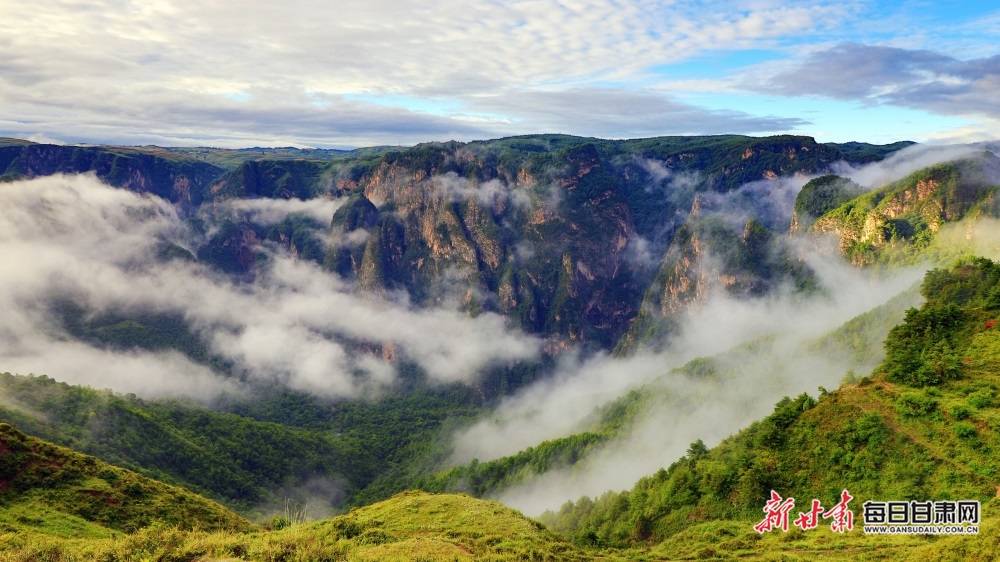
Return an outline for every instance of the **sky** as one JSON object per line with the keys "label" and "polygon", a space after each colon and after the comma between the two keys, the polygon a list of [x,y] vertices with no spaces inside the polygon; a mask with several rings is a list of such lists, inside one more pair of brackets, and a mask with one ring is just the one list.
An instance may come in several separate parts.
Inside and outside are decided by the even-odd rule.
{"label": "sky", "polygon": [[1000,137],[1000,7],[994,2],[825,0],[786,1],[644,0],[503,1],[309,0],[223,2],[144,0],[0,0],[0,135],[42,142],[236,147],[255,146],[349,147],[490,138],[544,132],[616,138],[690,134],[807,134],[822,142],[971,141]]}

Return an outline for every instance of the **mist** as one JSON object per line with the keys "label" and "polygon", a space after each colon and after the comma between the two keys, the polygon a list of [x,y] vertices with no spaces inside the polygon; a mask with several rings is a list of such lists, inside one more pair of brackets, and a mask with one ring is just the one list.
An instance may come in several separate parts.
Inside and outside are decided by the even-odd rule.
{"label": "mist", "polygon": [[247,219],[251,222],[265,226],[280,223],[290,215],[296,214],[308,217],[321,224],[329,224],[334,213],[343,203],[343,199],[319,197],[312,199],[304,200],[295,198],[285,199],[260,198],[252,199],[230,199],[217,204],[219,210],[232,213]]}
{"label": "mist", "polygon": [[982,152],[983,147],[971,144],[947,145],[926,145],[918,144],[904,148],[877,162],[856,166],[843,162],[835,163],[832,168],[833,173],[850,179],[864,187],[875,188],[905,177],[923,168],[945,162],[966,158]]}
{"label": "mist", "polygon": [[[454,435],[451,464],[497,459],[549,440],[594,428],[599,410],[635,388],[652,397],[652,402],[625,432],[574,465],[542,474],[494,493],[496,498],[529,514],[538,514],[585,495],[595,496],[609,490],[621,490],[681,457],[692,442],[702,439],[709,447],[770,413],[780,398],[805,392],[816,394],[818,387],[837,388],[850,370],[866,375],[881,358],[877,354],[860,361],[838,350],[814,346],[815,342],[853,318],[902,295],[917,305],[916,287],[929,264],[879,271],[858,269],[845,262],[831,239],[811,237],[805,238],[782,237],[774,242],[785,246],[815,274],[820,291],[809,296],[785,286],[760,298],[736,298],[719,287],[680,319],[680,328],[663,351],[641,350],[629,357],[565,357],[554,376],[505,399],[494,412]],[[778,232],[786,230],[800,188],[814,176],[802,175],[746,184],[731,193],[700,195],[701,212],[738,225],[752,217]],[[927,166],[973,156],[983,148],[965,145],[942,147],[913,146],[880,162],[854,167],[838,162],[832,169],[869,188],[877,188]],[[985,219],[975,223],[948,226],[941,230],[941,238],[961,238],[980,255],[996,255],[1000,250],[995,221]],[[711,357],[719,374],[707,377],[693,377],[678,369],[692,359]],[[897,318],[885,318],[876,339],[903,316],[900,308]],[[712,267],[712,256],[704,256],[700,267]],[[669,182],[669,173],[653,175]]]}
{"label": "mist", "polygon": [[433,191],[447,200],[452,202],[474,200],[489,208],[510,204],[520,207],[527,207],[531,204],[528,196],[521,191],[515,189],[498,179],[494,179],[483,182],[475,182],[463,177],[458,176],[455,172],[449,172],[434,176],[428,180]]}
{"label": "mist", "polygon": [[[556,383],[539,385],[509,399],[491,416],[456,436],[454,461],[495,458],[550,439],[585,429],[595,410],[634,388],[652,395],[652,403],[622,436],[605,445],[574,466],[548,472],[499,492],[496,498],[531,515],[557,508],[566,501],[631,487],[638,479],[666,466],[684,454],[688,446],[699,438],[710,446],[770,413],[779,398],[804,392],[816,393],[818,387],[836,388],[849,370],[872,367],[808,345],[856,316],[915,286],[926,268],[909,268],[884,276],[851,268],[832,253],[803,255],[818,274],[825,295],[808,299],[788,290],[760,299],[737,299],[718,291],[684,319],[682,331],[662,353],[643,351],[625,359],[599,357],[580,364],[576,377],[568,374]],[[696,377],[672,371],[696,357],[714,357],[722,376]],[[737,347],[752,342],[756,344],[745,349]]]}
{"label": "mist", "polygon": [[[278,384],[324,397],[373,398],[396,383],[398,359],[403,356],[423,368],[431,382],[474,383],[482,369],[496,363],[531,359],[538,353],[538,341],[508,327],[503,317],[488,313],[472,318],[452,308],[417,309],[404,300],[357,294],[352,285],[317,267],[272,248],[252,283],[239,283],[191,260],[154,258],[165,244],[194,249],[202,241],[165,200],[107,187],[91,176],[55,176],[0,185],[0,260],[9,265],[0,274],[0,305],[8,312],[0,329],[0,363],[4,370],[45,374],[62,381],[151,397],[184,396],[206,401],[224,393],[238,393],[254,383]],[[66,330],[50,303],[66,300],[83,309],[87,320],[111,313],[140,316],[160,314],[180,316],[211,354],[231,366],[223,373],[176,351],[119,349],[78,340]],[[247,206],[255,212],[314,206],[306,201]],[[329,211],[333,202],[323,201],[324,212]]]}

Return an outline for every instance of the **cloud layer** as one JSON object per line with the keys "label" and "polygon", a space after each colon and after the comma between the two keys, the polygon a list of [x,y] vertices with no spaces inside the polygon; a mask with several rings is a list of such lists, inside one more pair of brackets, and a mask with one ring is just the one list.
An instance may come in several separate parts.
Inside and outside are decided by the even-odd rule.
{"label": "cloud layer", "polygon": [[[397,358],[406,357],[424,368],[432,382],[474,382],[481,369],[496,362],[531,359],[539,349],[536,341],[508,328],[501,317],[486,313],[475,318],[447,309],[417,310],[405,303],[359,296],[348,285],[310,263],[301,262],[275,251],[253,283],[239,283],[219,275],[200,264],[178,259],[165,263],[150,259],[165,242],[191,248],[200,242],[165,201],[109,187],[88,176],[57,176],[0,185],[0,260],[9,266],[0,275],[0,304],[7,313],[0,329],[0,364],[4,370],[47,374],[61,380],[149,396],[182,395],[208,399],[220,392],[234,391],[247,382],[277,383],[326,397],[366,397],[394,384]],[[101,348],[69,336],[49,305],[61,298],[81,307],[88,319],[111,313],[140,318],[155,314],[181,316],[213,354],[232,366],[226,377],[178,353]]]}
{"label": "cloud layer", "polygon": [[65,140],[128,143],[248,145],[273,144],[362,145],[470,138],[540,130],[616,137],[689,132],[756,132],[785,129],[802,121],[703,109],[633,86],[651,66],[674,62],[701,52],[763,45],[841,21],[846,11],[836,3],[817,0],[786,6],[768,3],[686,2],[652,0],[624,3],[597,0],[525,2],[436,2],[431,10],[424,2],[329,2],[302,0],[290,4],[175,1],[100,1],[83,5],[55,0],[42,0],[27,10],[14,3],[0,3],[0,132],[22,136],[41,134]]}
{"label": "cloud layer", "polygon": [[767,91],[791,96],[810,95],[852,100],[862,100],[868,103],[900,105],[953,115],[983,115],[1000,120],[1000,96],[995,95],[1000,86],[1000,55],[976,59],[962,60],[932,51],[852,43],[845,43],[809,55],[795,67],[774,76],[762,87]]}

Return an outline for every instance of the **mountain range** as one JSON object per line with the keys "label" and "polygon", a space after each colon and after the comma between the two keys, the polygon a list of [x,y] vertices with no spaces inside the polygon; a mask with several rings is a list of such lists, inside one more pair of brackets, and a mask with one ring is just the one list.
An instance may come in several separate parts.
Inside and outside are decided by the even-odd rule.
{"label": "mountain range", "polygon": [[[705,136],[617,140],[534,134],[493,140],[345,150],[64,146],[0,139],[0,190],[11,213],[0,227],[0,255],[21,256],[17,274],[0,275],[0,292],[11,313],[0,362],[0,440],[0,554],[14,560],[125,560],[130,555],[179,560],[458,559],[709,559],[735,557],[988,559],[996,542],[997,316],[1000,275],[997,229],[1000,160],[990,144],[955,147],[818,143],[810,137]],[[977,499],[986,517],[979,537],[877,537],[821,531],[760,536],[751,528],[770,490],[830,502],[846,486],[857,499]],[[123,375],[110,376],[101,366],[124,361]],[[159,387],[144,368],[164,364]]]}

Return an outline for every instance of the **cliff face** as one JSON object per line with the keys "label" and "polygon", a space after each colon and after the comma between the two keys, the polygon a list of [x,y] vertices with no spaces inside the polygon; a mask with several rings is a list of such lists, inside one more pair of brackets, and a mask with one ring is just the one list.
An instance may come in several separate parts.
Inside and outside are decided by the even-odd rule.
{"label": "cliff face", "polygon": [[863,265],[890,258],[892,254],[918,251],[927,246],[944,223],[958,221],[971,216],[996,213],[995,199],[997,188],[994,182],[1000,167],[1000,159],[988,152],[975,158],[933,166],[919,171],[901,180],[856,197],[827,212],[817,219],[811,229],[816,232],[832,234],[838,238],[841,250],[854,264]]}
{"label": "cliff face", "polygon": [[0,146],[0,179],[28,178],[63,173],[94,173],[103,181],[132,191],[152,193],[172,202],[188,206],[200,204],[204,198],[204,192],[210,182],[219,176],[223,170],[211,164],[194,160],[179,158],[163,151],[112,147],[84,147],[35,144]]}
{"label": "cliff face", "polygon": [[[326,266],[374,291],[407,290],[419,303],[457,300],[471,311],[494,310],[509,316],[528,331],[548,336],[553,347],[584,341],[607,349],[614,346],[638,314],[652,281],[665,296],[655,299],[660,315],[673,315],[706,295],[708,281],[700,278],[699,242],[703,236],[722,237],[724,228],[692,227],[677,233],[683,242],[670,243],[700,191],[723,193],[744,183],[799,172],[814,172],[843,157],[836,149],[799,136],[752,140],[744,137],[678,138],[620,142],[534,137],[487,146],[455,143],[423,146],[382,158],[363,176],[336,184],[354,199],[333,219],[336,243],[326,256]],[[715,276],[734,291],[758,292],[763,283],[751,262],[759,257],[749,248],[745,257],[732,257]],[[754,223],[745,233],[737,227],[731,238],[748,248],[767,230]],[[668,263],[656,267],[670,247]],[[729,243],[712,240],[718,251]]]}
{"label": "cliff face", "polygon": [[[457,303],[472,313],[487,310],[502,312],[527,331],[547,337],[554,349],[578,342],[605,348],[614,347],[645,305],[661,316],[674,315],[703,298],[712,282],[736,291],[759,292],[770,272],[754,269],[770,254],[751,249],[759,237],[769,234],[756,224],[725,229],[688,220],[698,192],[721,196],[749,182],[823,170],[836,161],[886,154],[895,147],[822,145],[807,137],[671,137],[618,141],[551,135],[538,135],[468,143],[433,143],[400,150],[314,151],[282,149],[269,159],[209,149],[74,147],[17,143],[0,145],[0,171],[5,179],[58,173],[93,172],[112,185],[159,195],[186,209],[229,198],[312,198],[320,195],[347,198],[329,224],[299,217],[269,227],[242,222],[223,225],[197,253],[199,258],[232,273],[249,276],[260,259],[259,245],[270,240],[376,293],[405,292],[418,305]],[[703,272],[701,251],[706,244],[716,256],[731,244],[743,252],[712,273]]]}
{"label": "cliff face", "polygon": [[781,238],[753,218],[738,226],[718,216],[702,216],[694,211],[672,240],[655,277],[646,290],[638,315],[616,346],[618,352],[632,351],[639,343],[655,344],[676,327],[682,314],[703,303],[715,293],[737,297],[756,297],[782,285],[797,290],[811,290],[816,284],[810,269],[785,246]]}

